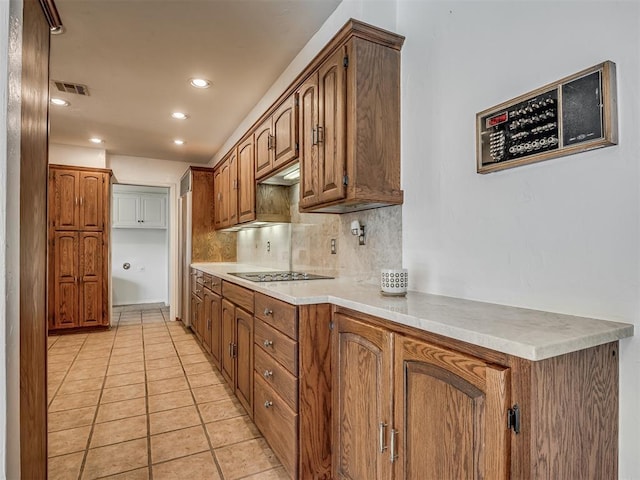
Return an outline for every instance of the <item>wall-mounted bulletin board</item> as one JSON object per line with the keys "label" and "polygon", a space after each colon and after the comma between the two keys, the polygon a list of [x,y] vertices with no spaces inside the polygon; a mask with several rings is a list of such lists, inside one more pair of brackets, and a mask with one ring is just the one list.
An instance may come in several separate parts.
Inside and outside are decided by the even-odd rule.
{"label": "wall-mounted bulletin board", "polygon": [[476,114],[477,136],[477,172],[483,174],[617,144],[618,138],[617,121],[616,74],[615,62],[607,61]]}

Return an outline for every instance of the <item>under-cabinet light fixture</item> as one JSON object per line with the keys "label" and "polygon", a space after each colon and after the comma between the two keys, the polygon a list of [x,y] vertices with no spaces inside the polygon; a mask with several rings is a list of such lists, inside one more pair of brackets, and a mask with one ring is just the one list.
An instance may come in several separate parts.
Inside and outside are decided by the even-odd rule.
{"label": "under-cabinet light fixture", "polygon": [[298,168],[286,174],[282,177],[285,180],[295,180],[300,178],[300,169]]}
{"label": "under-cabinet light fixture", "polygon": [[100,138],[96,137],[93,137],[89,139],[90,141],[91,142],[95,144],[100,144],[104,143],[104,140]]}
{"label": "under-cabinet light fixture", "polygon": [[185,120],[189,118],[189,115],[185,113],[181,112],[174,112],[171,114],[172,118],[180,120]]}
{"label": "under-cabinet light fixture", "polygon": [[186,142],[183,140],[179,139],[175,139],[173,142],[174,144],[179,145],[184,145]]}

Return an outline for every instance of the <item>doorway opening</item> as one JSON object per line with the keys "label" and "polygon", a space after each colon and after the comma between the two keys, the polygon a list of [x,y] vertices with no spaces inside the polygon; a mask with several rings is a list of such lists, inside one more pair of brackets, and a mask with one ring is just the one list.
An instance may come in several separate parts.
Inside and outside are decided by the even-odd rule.
{"label": "doorway opening", "polygon": [[170,248],[169,223],[169,188],[164,187],[124,184],[115,184],[112,188],[112,222],[111,229],[112,251],[111,259],[112,307],[116,309],[134,308],[139,309],[165,307],[170,304]]}

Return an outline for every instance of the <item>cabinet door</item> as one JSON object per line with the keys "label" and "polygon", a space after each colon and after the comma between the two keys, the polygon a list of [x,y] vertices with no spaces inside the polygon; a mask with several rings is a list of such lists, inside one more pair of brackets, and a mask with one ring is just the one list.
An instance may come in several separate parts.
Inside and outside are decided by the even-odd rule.
{"label": "cabinet door", "polygon": [[191,321],[190,325],[193,332],[197,334],[198,314],[198,310],[197,306],[198,298],[193,292],[191,298],[191,306],[190,311],[191,317]]}
{"label": "cabinet door", "polygon": [[229,225],[229,176],[230,172],[229,159],[226,159],[221,165],[214,174],[214,191],[216,203],[215,204],[215,224],[216,228],[223,228]]}
{"label": "cabinet door", "polygon": [[259,178],[269,173],[273,170],[273,137],[271,131],[271,117],[268,117],[262,124],[258,126],[254,132],[255,156],[255,166],[256,178]]}
{"label": "cabinet door", "polygon": [[[238,224],[239,206],[239,185],[238,154],[236,149],[234,149],[229,156],[228,171],[229,169],[227,184],[227,201],[228,205],[227,220],[226,226],[232,226]],[[253,178],[253,165],[251,165],[251,175]]]}
{"label": "cabinet door", "polygon": [[255,191],[254,148],[253,137],[251,136],[238,146],[237,169],[237,179],[236,184],[238,187],[238,223],[244,223],[255,219]]}
{"label": "cabinet door", "polygon": [[211,353],[211,300],[212,292],[208,289],[204,289],[204,297],[203,308],[204,322],[202,342],[204,347],[207,352]]}
{"label": "cabinet door", "polygon": [[228,180],[223,184],[223,172],[224,162],[223,165],[214,171],[214,228],[218,229],[222,228],[224,213],[223,208],[224,202],[223,193],[225,189],[225,186],[228,186]]}
{"label": "cabinet door", "polygon": [[298,157],[298,124],[297,126],[298,114],[296,104],[297,95],[293,94],[272,114],[272,136],[273,168],[277,169]]}
{"label": "cabinet door", "polygon": [[151,228],[166,228],[166,195],[140,194],[139,211],[139,219],[142,227]]}
{"label": "cabinet door", "polygon": [[319,153],[318,144],[316,140],[318,120],[318,76],[316,72],[297,90],[299,101],[299,152],[301,172],[300,181],[300,207],[306,207],[318,204],[320,200],[319,191],[319,181],[318,174],[319,170],[318,157]]}
{"label": "cabinet door", "polygon": [[79,184],[80,186],[80,211],[79,216],[81,230],[103,230],[104,201],[104,189],[106,180],[104,173],[80,172]]}
{"label": "cabinet door", "polygon": [[100,232],[79,232],[80,253],[79,251],[80,265],[80,326],[94,326],[103,324],[104,311],[103,306],[104,265],[103,264],[103,234]]}
{"label": "cabinet door", "polygon": [[208,298],[210,317],[211,343],[211,352],[215,365],[221,370],[222,323],[221,314],[221,297],[215,293],[211,293]]}
{"label": "cabinet door", "polygon": [[139,196],[135,194],[115,193],[113,196],[113,207],[112,226],[115,228],[136,228],[139,226],[138,219],[138,210]]}
{"label": "cabinet door", "polygon": [[78,255],[79,249],[77,232],[69,232],[61,231],[54,234],[54,282],[53,286],[54,304],[54,311],[53,328],[65,328],[78,327],[80,323],[78,314],[79,310],[79,274]]}
{"label": "cabinet door", "polygon": [[240,402],[245,408],[251,418],[253,418],[253,352],[254,347],[253,338],[253,315],[241,309],[236,307],[236,381],[235,385],[236,391],[236,395]]}
{"label": "cabinet door", "polygon": [[318,106],[319,124],[318,128],[319,162],[320,201],[324,203],[342,199],[346,194],[344,180],[346,173],[346,71],[344,65],[345,51],[339,48],[319,69],[319,97]]}
{"label": "cabinet door", "polygon": [[341,314],[335,314],[332,351],[332,368],[333,386],[332,390],[333,432],[333,459],[334,479],[389,479],[391,474],[391,465],[388,448],[392,421],[392,351],[391,344],[393,335],[387,330],[362,323]]}
{"label": "cabinet door", "polygon": [[235,384],[235,362],[234,353],[235,331],[235,306],[229,301],[222,299],[221,316],[222,322],[222,326],[221,368],[221,372],[229,385],[233,387]]}
{"label": "cabinet door", "polygon": [[509,477],[509,440],[506,417],[510,396],[509,369],[493,366],[463,354],[439,348],[420,341],[402,336],[396,336],[395,351],[395,404],[394,423],[396,431],[397,458],[394,464],[396,479],[436,478],[444,480],[471,479],[504,479]]}
{"label": "cabinet door", "polygon": [[54,228],[58,229],[77,230],[79,225],[79,174],[77,171],[53,169],[50,172],[50,190],[49,194],[50,200],[49,204],[50,214]]}

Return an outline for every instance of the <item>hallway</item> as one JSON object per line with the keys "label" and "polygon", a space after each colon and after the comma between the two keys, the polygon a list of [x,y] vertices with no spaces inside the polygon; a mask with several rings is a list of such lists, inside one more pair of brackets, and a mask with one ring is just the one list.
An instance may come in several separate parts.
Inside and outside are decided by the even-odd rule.
{"label": "hallway", "polygon": [[246,479],[275,480],[288,478],[278,461],[217,370],[209,361],[193,335],[178,322],[168,321],[168,309],[125,311],[114,310],[114,321],[111,331],[53,336],[48,338],[48,459],[50,480],[85,480],[98,478],[140,480],[189,479],[225,480]]}

